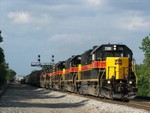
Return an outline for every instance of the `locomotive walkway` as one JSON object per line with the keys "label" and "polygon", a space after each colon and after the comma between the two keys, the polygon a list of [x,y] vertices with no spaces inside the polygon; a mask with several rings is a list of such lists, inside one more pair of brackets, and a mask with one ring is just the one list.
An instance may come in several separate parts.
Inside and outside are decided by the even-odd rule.
{"label": "locomotive walkway", "polygon": [[20,84],[14,84],[9,86],[8,90],[4,93],[0,99],[0,113],[118,113],[116,112],[123,113],[130,113],[128,112],[137,113],[147,113],[149,112],[141,109],[132,108],[124,106],[106,103],[90,99],[84,97],[80,97],[70,94],[53,91],[47,90],[41,88],[37,88],[26,85]]}

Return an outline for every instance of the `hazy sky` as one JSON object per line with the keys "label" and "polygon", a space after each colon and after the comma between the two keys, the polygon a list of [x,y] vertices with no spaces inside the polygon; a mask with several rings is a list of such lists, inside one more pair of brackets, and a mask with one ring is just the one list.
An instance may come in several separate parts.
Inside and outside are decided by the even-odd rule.
{"label": "hazy sky", "polygon": [[55,62],[62,60],[66,60],[73,55],[80,54],[96,45],[99,45],[109,43],[121,43],[125,44],[133,50],[134,56],[138,64],[143,62],[143,52],[138,48],[141,44],[142,39],[150,33],[150,0],[0,0],[0,30],[2,30],[2,35],[5,41],[0,45],[4,49],[6,61],[9,63],[9,67],[15,70],[18,75],[24,75],[29,74],[32,70],[37,69],[30,66],[31,62],[37,61],[37,55],[40,54],[41,56],[41,62],[51,62],[51,55],[55,55]]}

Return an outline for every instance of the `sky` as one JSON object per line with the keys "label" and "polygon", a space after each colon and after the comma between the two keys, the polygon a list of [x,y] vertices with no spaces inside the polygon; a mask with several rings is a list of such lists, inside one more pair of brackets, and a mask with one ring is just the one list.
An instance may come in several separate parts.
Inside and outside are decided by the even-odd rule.
{"label": "sky", "polygon": [[131,48],[133,52],[137,64],[142,63],[144,57],[143,53],[139,48],[141,45],[142,39],[147,36],[150,32],[150,0],[0,0],[0,29],[2,32],[3,41],[0,45],[4,50],[6,62],[9,63],[9,67],[15,71],[20,76],[29,74],[33,70],[41,68],[31,67],[31,62],[37,62],[38,55],[41,55],[41,62],[51,62],[51,56],[54,55],[55,62],[65,60],[74,55],[80,54],[96,45],[107,44],[107,43],[118,44],[124,44]]}

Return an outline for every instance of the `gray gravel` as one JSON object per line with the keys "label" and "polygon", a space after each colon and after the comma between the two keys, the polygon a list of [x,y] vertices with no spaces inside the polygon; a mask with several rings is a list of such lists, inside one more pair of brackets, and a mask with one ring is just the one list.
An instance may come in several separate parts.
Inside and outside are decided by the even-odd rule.
{"label": "gray gravel", "polygon": [[149,112],[144,110],[128,107],[120,105],[110,104],[102,102],[96,101],[97,100],[88,99],[83,97],[79,97],[72,95],[67,94],[54,91],[46,90],[45,89],[32,87],[25,85],[13,84],[2,97],[0,101],[0,113],[149,113]]}

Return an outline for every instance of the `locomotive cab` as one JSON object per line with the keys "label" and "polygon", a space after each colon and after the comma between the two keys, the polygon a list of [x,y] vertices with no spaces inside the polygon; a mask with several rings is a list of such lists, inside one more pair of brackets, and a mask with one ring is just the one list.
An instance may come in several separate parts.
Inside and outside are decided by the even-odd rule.
{"label": "locomotive cab", "polygon": [[104,68],[103,72],[99,72],[100,76],[100,81],[101,93],[104,93],[101,95],[103,95],[109,98],[125,98],[125,97],[129,98],[133,98],[137,95],[136,82],[136,75],[133,69],[132,64],[133,54],[132,52],[127,46],[118,44],[105,44],[107,45],[102,45],[96,48],[91,53],[93,62],[94,60],[99,61],[97,60],[105,61],[105,70]]}

